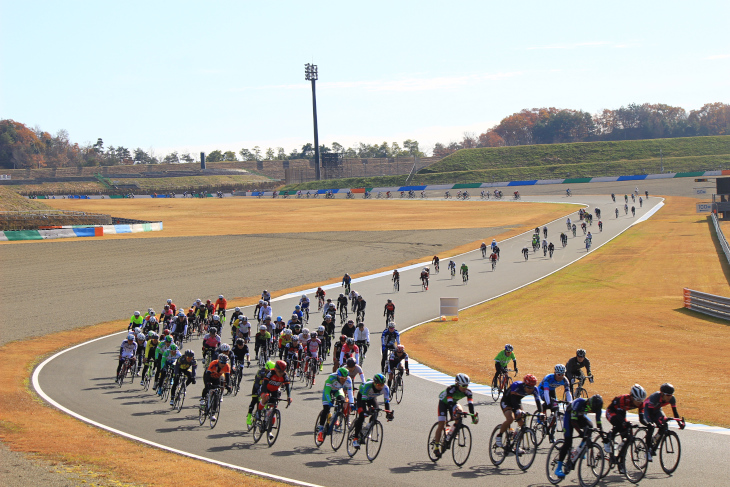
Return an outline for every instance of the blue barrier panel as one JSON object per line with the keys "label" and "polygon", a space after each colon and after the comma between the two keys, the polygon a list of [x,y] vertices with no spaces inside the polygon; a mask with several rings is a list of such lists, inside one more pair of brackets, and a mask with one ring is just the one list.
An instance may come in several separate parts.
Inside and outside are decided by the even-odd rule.
{"label": "blue barrier panel", "polygon": [[635,175],[633,176],[621,176],[616,180],[619,181],[625,181],[638,180],[642,180],[646,179],[646,175]]}
{"label": "blue barrier panel", "polygon": [[72,198],[75,199],[80,199],[80,196],[78,195],[73,195]]}
{"label": "blue barrier panel", "polygon": [[252,193],[251,191],[251,196],[257,196],[265,194],[263,192],[253,191]]}
{"label": "blue barrier panel", "polygon": [[118,234],[125,233],[132,233],[131,226],[129,225],[114,225],[116,233]]}
{"label": "blue barrier panel", "polygon": [[74,228],[73,230],[74,234],[78,237],[94,237],[95,235],[95,228],[91,227],[92,228],[86,227],[88,228]]}
{"label": "blue barrier panel", "polygon": [[316,191],[317,194],[326,194],[327,191],[329,191],[325,189],[321,189]]}
{"label": "blue barrier panel", "polygon": [[508,186],[520,186],[535,185],[537,182],[537,180],[527,180],[523,181],[515,181],[509,182]]}
{"label": "blue barrier panel", "polygon": [[422,191],[426,189],[425,185],[421,186],[405,186],[398,188],[398,191]]}

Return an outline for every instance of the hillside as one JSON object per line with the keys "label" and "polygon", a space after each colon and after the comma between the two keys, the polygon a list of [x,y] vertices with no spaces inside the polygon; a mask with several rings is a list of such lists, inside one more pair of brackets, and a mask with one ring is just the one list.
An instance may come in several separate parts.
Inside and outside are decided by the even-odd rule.
{"label": "hillside", "polygon": [[14,211],[37,210],[52,210],[54,209],[40,201],[26,199],[14,191],[8,188],[0,186],[0,211]]}

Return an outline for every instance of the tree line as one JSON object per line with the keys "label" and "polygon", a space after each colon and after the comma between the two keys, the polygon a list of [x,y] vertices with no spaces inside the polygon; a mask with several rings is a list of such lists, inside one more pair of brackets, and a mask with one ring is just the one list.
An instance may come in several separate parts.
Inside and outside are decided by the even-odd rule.
{"label": "tree line", "polygon": [[720,135],[730,135],[730,105],[722,103],[709,103],[697,110],[691,110],[688,115],[685,109],[664,104],[629,104],[613,110],[607,109],[594,115],[580,110],[549,108],[524,109],[502,119],[500,123],[481,134],[465,133],[461,141],[434,144],[433,156],[443,157],[461,149],[483,147],[498,147],[522,145],[627,140]]}

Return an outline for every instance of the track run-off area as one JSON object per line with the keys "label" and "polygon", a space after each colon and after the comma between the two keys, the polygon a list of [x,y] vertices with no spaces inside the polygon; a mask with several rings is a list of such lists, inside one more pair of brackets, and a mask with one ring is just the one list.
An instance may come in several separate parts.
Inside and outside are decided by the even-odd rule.
{"label": "track run-off area", "polygon": [[[327,486],[341,484],[343,475],[369,485],[426,485],[462,481],[468,485],[495,484],[507,481],[519,485],[546,485],[545,462],[548,444],[542,446],[532,467],[526,472],[519,471],[512,456],[497,468],[489,462],[487,447],[492,428],[504,420],[497,404],[475,387],[475,404],[481,423],[471,427],[474,442],[470,458],[463,468],[456,468],[448,455],[435,464],[428,460],[426,449],[428,431],[436,418],[437,396],[444,388],[442,375],[414,364],[412,376],[406,377],[403,403],[394,405],[395,421],[384,424],[383,448],[372,465],[362,451],[350,460],[343,448],[334,453],[327,443],[316,449],[313,439],[314,424],[321,407],[321,388],[326,375],[321,372],[313,389],[304,389],[296,382],[291,407],[282,410],[281,434],[272,449],[260,442],[256,445],[244,425],[254,367],[245,370],[241,394],[224,398],[220,420],[215,429],[198,425],[197,398],[202,385],[202,369],[198,371],[198,384],[189,388],[184,409],[178,414],[151,392],[144,392],[137,382],[117,387],[112,376],[122,332],[87,342],[52,356],[37,367],[33,375],[33,388],[49,403],[86,422],[130,438],[179,453],[278,480]],[[454,259],[459,267],[463,261],[469,266],[469,282],[464,285],[458,275],[452,279],[443,260],[439,274],[432,274],[428,291],[422,291],[418,277],[422,263],[401,269],[401,289],[394,293],[389,271],[356,279],[352,286],[369,302],[365,321],[371,333],[372,346],[364,366],[366,377],[371,377],[380,369],[379,338],[384,326],[381,306],[388,297],[397,303],[396,319],[399,331],[437,318],[439,297],[459,297],[461,308],[469,307],[533,283],[587,256],[580,227],[575,238],[569,233],[568,245],[563,249],[557,237],[565,228],[565,217],[578,222],[578,207],[604,208],[604,230],[599,233],[596,219],[590,229],[594,239],[590,253],[661,208],[662,198],[650,197],[634,216],[621,214],[618,219],[606,213],[614,206],[606,195],[596,196],[574,196],[575,212],[546,224],[556,250],[552,259],[531,251],[529,261],[522,259],[521,250],[530,241],[527,233],[499,242],[502,255],[495,271],[477,249]],[[730,440],[727,435],[710,433],[689,427],[680,434],[683,450],[680,466],[673,476],[668,478],[654,461],[641,484],[660,485],[720,485],[728,482],[722,470]],[[273,299],[274,315],[290,315],[302,291]],[[548,196],[524,197],[523,202],[551,202]],[[613,483],[625,481],[613,471],[605,481]],[[329,295],[340,293],[338,284],[325,287]],[[193,340],[188,346],[200,354],[200,340]],[[576,483],[575,473],[570,475],[563,484]],[[495,355],[497,350],[478,350],[480,354]],[[312,313],[309,329],[319,325]],[[401,337],[408,350],[408,331]],[[542,377],[541,371],[520,370]],[[469,350],[460,359],[469,360]],[[253,308],[244,309],[250,318]],[[227,330],[222,335],[225,342],[229,335]],[[650,393],[654,385],[644,384]]]}

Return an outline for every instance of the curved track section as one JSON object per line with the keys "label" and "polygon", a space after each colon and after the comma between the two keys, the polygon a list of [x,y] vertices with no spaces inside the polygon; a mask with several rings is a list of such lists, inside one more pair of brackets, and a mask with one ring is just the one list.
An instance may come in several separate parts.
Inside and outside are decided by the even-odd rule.
{"label": "curved track section", "polygon": [[[384,424],[383,446],[379,457],[371,465],[362,451],[350,460],[343,448],[334,453],[327,443],[316,449],[313,439],[314,422],[321,408],[321,385],[325,377],[321,373],[313,389],[303,389],[300,382],[295,383],[292,407],[282,410],[282,430],[274,447],[254,443],[245,426],[249,390],[254,369],[246,369],[243,385],[238,397],[224,397],[220,419],[215,429],[198,426],[196,402],[203,382],[191,387],[182,412],[174,413],[152,393],[145,392],[136,384],[117,388],[113,378],[117,349],[123,334],[116,334],[91,341],[56,354],[38,367],[33,376],[34,387],[47,401],[80,419],[113,432],[171,451],[275,479],[305,484],[339,486],[344,475],[369,485],[400,484],[418,486],[452,482],[457,479],[469,485],[482,485],[492,474],[494,483],[505,481],[504,475],[521,485],[546,483],[544,468],[547,447],[540,450],[533,466],[528,472],[520,472],[512,456],[499,467],[491,465],[487,453],[489,434],[494,426],[503,421],[503,415],[491,399],[477,393],[475,404],[481,420],[479,425],[472,426],[473,446],[471,456],[463,468],[456,467],[448,455],[434,465],[426,454],[427,434],[434,421],[437,396],[445,386],[428,379],[411,376],[406,378],[404,400],[395,409],[395,421]],[[401,271],[401,291],[395,294],[388,275],[373,276],[359,280],[352,286],[368,300],[366,319],[374,345],[365,362],[365,375],[370,377],[379,370],[379,335],[383,328],[382,305],[388,297],[397,304],[396,317],[400,329],[438,317],[439,297],[459,297],[462,308],[477,304],[538,280],[586,255],[581,232],[562,249],[557,237],[565,227],[564,218],[548,224],[550,240],[557,244],[553,259],[532,252],[526,263],[520,251],[529,241],[529,232],[500,243],[501,259],[495,271],[478,250],[459,256],[457,263],[466,262],[470,270],[470,281],[464,285],[458,277],[452,279],[443,262],[440,274],[432,274],[429,291],[423,291],[418,278],[420,266]],[[730,437],[686,430],[681,435],[683,446],[682,464],[673,477],[662,474],[657,462],[651,464],[643,484],[688,485],[700,480],[718,485],[726,482],[725,475],[711,465],[723,465]],[[579,197],[582,204],[604,208],[604,231],[595,233],[592,251],[616,236],[661,204],[660,198],[650,198],[635,216],[605,214],[615,207],[607,196]],[[298,301],[298,295],[278,298],[273,305],[274,313],[286,316]],[[189,347],[200,350],[200,341],[194,340]],[[312,314],[310,328],[319,325]],[[611,474],[607,480],[620,480],[618,476]],[[591,229],[598,231],[596,221]],[[569,216],[577,220],[577,212]],[[408,344],[407,333],[402,340]]]}

